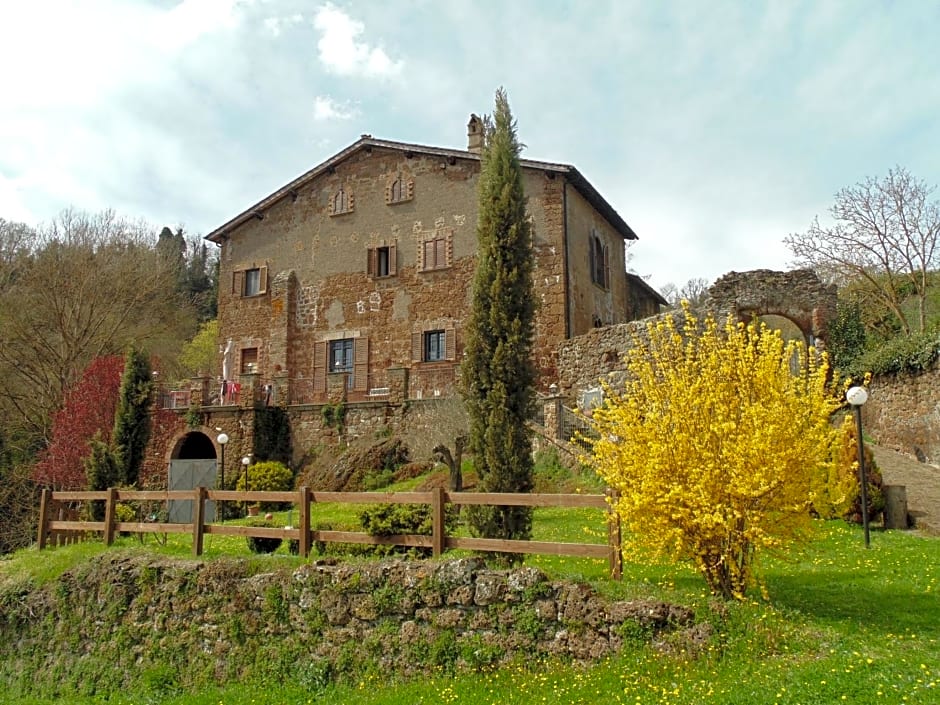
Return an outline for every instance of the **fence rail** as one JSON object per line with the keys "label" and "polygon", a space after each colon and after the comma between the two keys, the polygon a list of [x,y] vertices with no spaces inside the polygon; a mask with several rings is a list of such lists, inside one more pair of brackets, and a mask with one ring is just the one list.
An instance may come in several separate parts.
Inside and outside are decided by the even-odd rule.
{"label": "fence rail", "polygon": [[[62,534],[100,532],[106,544],[111,546],[116,532],[147,533],[191,533],[193,555],[202,555],[204,534],[290,539],[297,540],[299,555],[307,557],[314,542],[389,545],[430,548],[435,557],[450,549],[467,549],[476,551],[552,555],[608,559],[611,577],[620,580],[622,571],[621,532],[618,515],[611,511],[612,491],[605,495],[563,494],[537,494],[449,492],[439,487],[427,492],[320,492],[304,487],[292,492],[277,492],[213,490],[200,487],[193,490],[175,491],[136,491],[112,489],[94,492],[80,492],[43,490],[41,497],[38,537],[39,550],[59,542]],[[608,540],[606,544],[590,544],[458,537],[446,535],[445,508],[449,505],[468,505],[589,508],[602,509],[608,511]],[[351,531],[318,530],[311,528],[311,505],[318,503],[351,504],[430,504],[432,515],[432,534],[383,536]],[[292,502],[299,508],[298,526],[287,528],[249,526],[205,522],[206,501],[241,502]],[[191,523],[143,522],[118,521],[116,515],[117,502],[154,501],[167,502],[171,500],[193,500],[193,519]],[[63,520],[60,510],[66,502],[104,502],[104,521]]]}

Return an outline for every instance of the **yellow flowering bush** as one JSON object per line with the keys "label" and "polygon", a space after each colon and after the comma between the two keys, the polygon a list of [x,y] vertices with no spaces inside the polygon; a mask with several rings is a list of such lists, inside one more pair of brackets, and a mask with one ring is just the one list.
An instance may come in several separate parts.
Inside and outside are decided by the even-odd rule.
{"label": "yellow flowering bush", "polygon": [[587,460],[608,484],[620,492],[614,507],[638,544],[656,557],[693,561],[714,593],[738,599],[753,581],[753,557],[760,549],[782,549],[811,528],[810,509],[824,487],[826,507],[839,502],[839,487],[830,487],[830,478],[834,478],[832,450],[836,432],[829,418],[840,402],[827,386],[827,357],[795,341],[786,342],[763,324],[718,323],[710,316],[699,322],[685,306],[683,324],[668,316],[648,326],[649,342],[638,339],[626,357],[628,376],[622,393],[608,389],[604,404],[593,413],[599,435]]}

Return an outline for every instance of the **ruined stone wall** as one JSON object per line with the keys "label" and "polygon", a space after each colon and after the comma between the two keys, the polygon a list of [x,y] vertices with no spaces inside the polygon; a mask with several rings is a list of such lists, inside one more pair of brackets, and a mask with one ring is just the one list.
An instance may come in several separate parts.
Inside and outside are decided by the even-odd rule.
{"label": "ruined stone wall", "polygon": [[906,374],[879,376],[873,379],[870,386],[870,398],[863,408],[863,421],[865,432],[876,440],[878,444],[935,463],[940,462],[940,367],[936,361],[929,369],[919,374]]}
{"label": "ruined stone wall", "polygon": [[0,620],[0,677],[15,691],[30,692],[35,683],[68,694],[87,692],[94,683],[130,687],[140,675],[157,668],[172,674],[177,686],[189,689],[227,682],[294,679],[315,684],[368,672],[425,676],[428,668],[479,670],[517,660],[531,662],[546,656],[592,661],[614,654],[639,632],[654,635],[691,626],[694,617],[690,609],[647,600],[608,602],[587,585],[551,581],[536,568],[491,571],[477,558],[441,562],[397,561],[351,565],[305,564],[295,569],[269,567],[265,573],[252,573],[253,562],[221,559],[212,561],[154,560],[110,552],[75,567],[41,589],[30,591],[28,586],[6,585],[6,608]]}
{"label": "ruined stone wall", "polygon": [[[563,342],[558,348],[558,391],[569,405],[585,390],[597,387],[602,381],[615,386],[623,380],[625,366],[623,360],[625,354],[633,345],[636,338],[648,340],[647,325],[659,317],[652,318],[595,329],[575,338]],[[675,315],[669,312],[660,316]]]}
{"label": "ruined stone wall", "polygon": [[795,323],[806,337],[825,338],[828,321],[836,312],[837,295],[835,285],[824,285],[813,271],[804,269],[789,271],[756,270],[745,272],[731,272],[723,276],[709,288],[706,301],[706,307],[716,312],[718,317],[723,318],[729,314],[742,318],[765,315],[780,315]]}

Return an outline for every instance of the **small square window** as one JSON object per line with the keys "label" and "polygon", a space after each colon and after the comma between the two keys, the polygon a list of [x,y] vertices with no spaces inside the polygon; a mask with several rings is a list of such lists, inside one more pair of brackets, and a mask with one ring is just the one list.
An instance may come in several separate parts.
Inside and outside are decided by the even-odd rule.
{"label": "small square window", "polygon": [[445,347],[446,337],[444,330],[435,330],[424,332],[423,361],[428,362],[441,361],[445,359],[446,355]]}
{"label": "small square window", "polygon": [[241,351],[241,364],[240,368],[242,374],[255,374],[258,370],[258,348],[243,348]]}
{"label": "small square window", "polygon": [[397,247],[394,245],[384,246],[370,248],[368,252],[367,273],[373,277],[383,277],[392,276],[397,273]]}

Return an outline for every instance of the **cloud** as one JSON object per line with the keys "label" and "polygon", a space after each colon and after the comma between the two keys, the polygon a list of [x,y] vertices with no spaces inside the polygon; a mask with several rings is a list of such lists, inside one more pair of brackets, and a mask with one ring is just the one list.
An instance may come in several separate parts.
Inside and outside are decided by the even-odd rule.
{"label": "cloud", "polygon": [[263,19],[263,25],[270,35],[276,38],[281,36],[282,32],[286,29],[301,24],[304,20],[304,16],[300,13],[296,13],[286,17],[273,16]]}
{"label": "cloud", "polygon": [[347,102],[341,103],[334,100],[329,96],[317,96],[314,100],[314,106],[313,117],[315,121],[338,120],[348,120],[358,116],[358,111]]}
{"label": "cloud", "polygon": [[372,47],[367,43],[357,41],[357,37],[364,32],[364,24],[352,18],[340,9],[328,3],[317,11],[313,25],[322,34],[317,44],[320,61],[328,71],[344,76],[387,77],[398,75],[403,67],[403,61],[393,61],[381,47]]}

